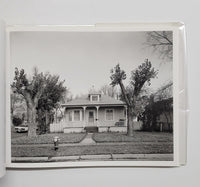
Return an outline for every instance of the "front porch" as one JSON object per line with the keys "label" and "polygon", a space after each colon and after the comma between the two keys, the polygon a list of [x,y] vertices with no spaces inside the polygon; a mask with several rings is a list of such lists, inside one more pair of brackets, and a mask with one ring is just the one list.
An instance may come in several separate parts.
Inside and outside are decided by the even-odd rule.
{"label": "front porch", "polygon": [[84,127],[82,128],[89,127],[93,127],[112,126],[127,126],[127,107],[118,105],[116,106],[105,105],[101,106],[97,105],[95,105],[90,106],[75,106],[65,107],[65,112],[63,121],[65,121],[68,126],[66,127]]}
{"label": "front porch", "polygon": [[50,125],[50,132],[59,132],[70,133],[91,132],[126,132],[127,130],[127,107],[124,105],[104,105],[81,106],[77,105],[75,106],[65,106],[63,118],[58,122]]}
{"label": "front porch", "polygon": [[64,128],[65,124],[50,124],[50,132],[53,133],[83,133],[88,132],[86,133],[95,132],[127,132],[127,126],[102,126],[104,127],[98,126],[99,127],[95,126],[87,126],[83,128],[84,127],[65,127]]}

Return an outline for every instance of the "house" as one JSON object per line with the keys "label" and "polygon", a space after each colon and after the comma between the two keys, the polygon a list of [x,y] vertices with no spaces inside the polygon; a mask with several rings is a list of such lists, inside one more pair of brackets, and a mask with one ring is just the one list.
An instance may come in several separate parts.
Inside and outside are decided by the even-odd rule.
{"label": "house", "polygon": [[173,84],[174,83],[170,82],[168,83],[160,88],[160,89],[151,96],[151,102],[147,105],[145,110],[141,116],[141,120],[143,121],[143,130],[147,130],[163,131],[172,132],[173,130]]}
{"label": "house", "polygon": [[93,131],[100,132],[127,132],[127,108],[125,103],[121,101],[116,99],[92,90],[89,94],[76,99],[74,99],[64,104],[62,104],[62,108],[64,108],[64,114],[63,118],[59,123],[50,125],[50,132],[62,132],[66,133],[77,132],[95,132]]}
{"label": "house", "polygon": [[[156,124],[155,129],[161,131],[167,131],[172,132],[173,130],[173,83],[174,82],[170,81],[159,89],[155,94],[154,100],[155,104],[159,109],[161,111],[157,117],[156,115]],[[161,107],[158,106],[163,106]]]}
{"label": "house", "polygon": [[168,98],[168,99],[160,101],[157,101],[155,104],[159,106],[160,104],[158,103],[161,103],[163,105],[161,109],[162,113],[161,111],[160,114],[156,116],[155,125],[155,130],[161,131],[165,131],[172,132],[173,130],[173,98]]}

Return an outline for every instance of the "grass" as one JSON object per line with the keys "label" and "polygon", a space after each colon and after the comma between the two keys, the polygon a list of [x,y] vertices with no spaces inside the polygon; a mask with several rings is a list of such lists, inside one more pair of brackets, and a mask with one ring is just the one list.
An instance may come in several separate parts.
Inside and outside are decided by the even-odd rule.
{"label": "grass", "polygon": [[19,133],[15,132],[15,129],[12,125],[11,128],[11,137],[12,139],[26,136],[29,134],[27,132],[23,132]]}
{"label": "grass", "polygon": [[[12,145],[19,145],[38,144],[53,144],[53,139],[56,135],[57,136],[60,138],[60,143],[78,143],[83,140],[86,135],[85,133],[73,133],[69,134],[59,133],[54,133],[48,134],[38,135],[35,137],[29,137],[28,138],[27,133],[19,133],[13,134],[16,132],[13,132],[12,135],[12,141],[11,139]],[[20,134],[21,135],[16,135],[16,134]]]}
{"label": "grass", "polygon": [[173,142],[173,135],[172,133],[156,132],[146,132],[136,131],[135,133],[134,131],[134,136],[132,137],[127,136],[125,133],[97,133],[93,134],[93,140],[99,143],[108,142]]}
{"label": "grass", "polygon": [[[53,141],[53,136],[59,136],[60,140],[60,143],[77,143],[81,141],[87,134],[82,133],[78,133],[68,134],[60,133],[40,135],[36,137],[28,137],[26,133],[18,133],[12,132],[12,157],[39,157],[46,156],[44,157],[67,156],[93,155],[110,154],[168,154],[173,153],[173,133],[149,132],[141,132],[137,131],[139,132],[134,132],[134,137],[129,137],[122,133],[94,133],[92,138],[98,143],[102,143],[103,144],[91,145],[79,145],[75,144],[74,146],[61,145],[57,151],[54,150]],[[105,144],[103,143],[115,142],[115,144]],[[39,145],[41,144],[47,144],[45,145]],[[116,143],[119,142],[119,144]]]}
{"label": "grass", "polygon": [[37,157],[44,156],[48,157],[59,156],[64,156],[85,155],[91,155],[96,154],[94,155],[109,154],[124,154],[128,153],[137,154],[166,154],[173,153],[173,144],[171,143],[159,143],[161,142],[153,143],[149,143],[145,142],[141,143],[137,142],[139,143],[130,144],[112,145],[95,145],[73,146],[64,146],[60,147],[57,151],[54,151],[53,146],[47,146],[43,147],[38,145],[39,146],[17,147],[12,147],[12,157]]}

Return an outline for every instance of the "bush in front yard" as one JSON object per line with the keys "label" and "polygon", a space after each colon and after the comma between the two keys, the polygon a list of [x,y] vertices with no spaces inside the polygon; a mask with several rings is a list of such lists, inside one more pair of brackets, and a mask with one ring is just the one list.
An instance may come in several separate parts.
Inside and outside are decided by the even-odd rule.
{"label": "bush in front yard", "polygon": [[22,124],[23,122],[24,121],[20,118],[16,116],[13,116],[12,122],[14,126],[18,126]]}

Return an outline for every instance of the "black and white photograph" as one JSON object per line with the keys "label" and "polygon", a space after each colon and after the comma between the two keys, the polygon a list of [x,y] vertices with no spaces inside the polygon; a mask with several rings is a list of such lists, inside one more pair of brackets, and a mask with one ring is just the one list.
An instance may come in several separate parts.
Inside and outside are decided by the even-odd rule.
{"label": "black and white photograph", "polygon": [[200,151],[199,147],[200,137],[199,113],[200,93],[199,77],[200,73],[199,53],[200,11],[200,1],[196,0],[187,1],[173,0],[164,1],[156,0],[147,1],[143,0],[138,1],[126,0],[97,1],[93,0],[44,0],[40,1],[30,0],[0,0],[0,187],[53,187],[57,186],[82,187],[180,187],[200,187]]}
{"label": "black and white photograph", "polygon": [[71,31],[66,32],[50,31],[27,31],[10,32],[10,51],[9,82],[9,113],[10,155],[11,163],[59,163],[63,162],[78,163],[87,162],[124,161],[156,161],[174,161],[174,124],[173,93],[174,87],[173,80],[173,48],[173,30],[155,30],[143,31],[81,31],[77,32]]}

